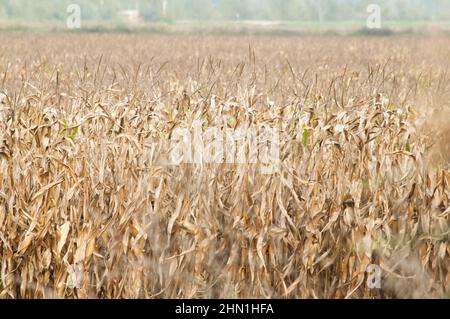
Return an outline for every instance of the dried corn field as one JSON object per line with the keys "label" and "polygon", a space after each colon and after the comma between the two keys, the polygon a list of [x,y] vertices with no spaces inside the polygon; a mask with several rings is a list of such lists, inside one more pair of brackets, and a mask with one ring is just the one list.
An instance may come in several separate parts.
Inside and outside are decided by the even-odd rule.
{"label": "dried corn field", "polygon": [[[450,296],[450,110],[450,38],[217,37],[133,35],[1,33],[0,50],[0,298],[405,298]],[[234,128],[267,125],[280,131],[280,163],[278,172],[262,174],[257,164],[193,164],[167,165],[167,143],[176,127],[190,128],[195,120],[204,127]],[[372,263],[381,267],[382,289],[368,288],[368,268]]]}

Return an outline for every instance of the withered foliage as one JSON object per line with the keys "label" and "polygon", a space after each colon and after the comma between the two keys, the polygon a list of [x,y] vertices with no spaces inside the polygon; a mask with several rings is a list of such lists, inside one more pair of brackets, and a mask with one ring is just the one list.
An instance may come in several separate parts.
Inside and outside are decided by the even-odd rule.
{"label": "withered foliage", "polygon": [[[448,111],[450,96],[449,71],[450,38],[298,38],[192,37],[141,35],[33,34],[11,33],[0,35],[0,298],[132,298],[227,297],[350,298],[449,297],[450,287],[450,191]],[[281,132],[280,170],[268,176],[261,173],[257,164],[195,164],[167,165],[167,142],[176,127],[190,127],[195,119],[205,127],[236,128],[267,124]],[[368,289],[368,265],[379,265],[382,270],[382,289]]]}

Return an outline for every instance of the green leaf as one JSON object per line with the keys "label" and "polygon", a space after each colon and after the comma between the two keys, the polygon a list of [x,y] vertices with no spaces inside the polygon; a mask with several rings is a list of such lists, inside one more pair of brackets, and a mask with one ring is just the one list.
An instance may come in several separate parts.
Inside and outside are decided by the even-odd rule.
{"label": "green leaf", "polygon": [[304,146],[307,146],[308,142],[309,134],[309,130],[305,128],[303,131],[303,133],[302,142]]}
{"label": "green leaf", "polygon": [[78,132],[78,127],[76,127],[72,129],[70,134],[70,138],[73,140],[74,140]]}

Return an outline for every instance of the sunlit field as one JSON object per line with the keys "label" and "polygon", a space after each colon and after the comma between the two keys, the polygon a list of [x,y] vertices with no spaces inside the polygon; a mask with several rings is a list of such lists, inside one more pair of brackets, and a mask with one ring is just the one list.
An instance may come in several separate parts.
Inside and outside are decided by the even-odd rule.
{"label": "sunlit field", "polygon": [[[391,298],[450,297],[450,37],[338,37],[196,36],[116,34],[14,33],[0,33],[0,298]],[[262,160],[251,161],[247,143],[242,149],[244,160],[207,161],[205,157],[176,163],[170,162],[176,130],[204,132],[211,128],[224,132],[266,127],[278,132],[276,165],[268,172]],[[189,146],[195,154],[202,154],[194,140]]]}

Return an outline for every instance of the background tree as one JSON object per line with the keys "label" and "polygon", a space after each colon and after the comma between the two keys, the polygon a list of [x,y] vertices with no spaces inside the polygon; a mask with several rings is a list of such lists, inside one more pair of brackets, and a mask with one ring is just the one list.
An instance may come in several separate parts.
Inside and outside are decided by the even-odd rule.
{"label": "background tree", "polygon": [[164,0],[22,0],[0,0],[0,20],[31,21],[64,21],[67,15],[66,9],[69,4],[74,3],[79,4],[82,8],[82,16],[84,20],[95,21],[109,21],[118,19],[119,10],[138,8],[146,21],[179,20],[235,21],[237,13],[241,20],[278,20],[301,21],[364,21],[367,16],[366,7],[372,3],[380,4],[382,10],[383,20],[409,21],[426,20],[450,20],[450,1],[446,0],[165,0],[168,4],[166,16],[163,15],[162,4]]}

